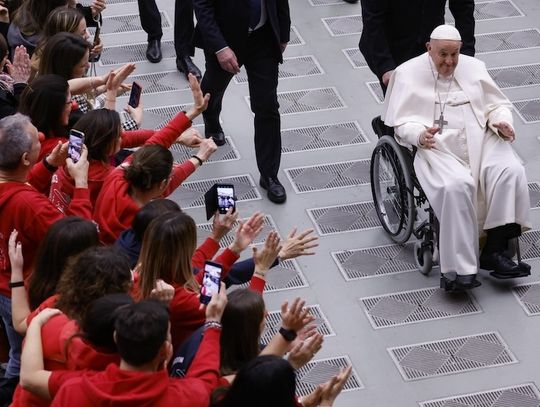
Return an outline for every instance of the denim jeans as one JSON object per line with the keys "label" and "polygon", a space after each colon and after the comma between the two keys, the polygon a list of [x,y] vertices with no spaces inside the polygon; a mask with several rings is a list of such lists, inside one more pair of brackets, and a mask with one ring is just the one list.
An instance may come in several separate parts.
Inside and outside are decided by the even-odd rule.
{"label": "denim jeans", "polygon": [[17,333],[14,328],[12,322],[11,299],[7,297],[0,295],[0,317],[2,318],[5,328],[10,348],[9,355],[9,359],[5,375],[6,378],[19,377],[21,349],[22,341],[22,336]]}

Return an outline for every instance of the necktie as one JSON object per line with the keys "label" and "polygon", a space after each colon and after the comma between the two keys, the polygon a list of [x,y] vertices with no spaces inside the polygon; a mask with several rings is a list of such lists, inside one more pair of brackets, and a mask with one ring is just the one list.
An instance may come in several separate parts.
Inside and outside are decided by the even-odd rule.
{"label": "necktie", "polygon": [[249,23],[249,27],[250,29],[254,29],[258,24],[260,20],[261,16],[261,0],[249,0],[250,14]]}

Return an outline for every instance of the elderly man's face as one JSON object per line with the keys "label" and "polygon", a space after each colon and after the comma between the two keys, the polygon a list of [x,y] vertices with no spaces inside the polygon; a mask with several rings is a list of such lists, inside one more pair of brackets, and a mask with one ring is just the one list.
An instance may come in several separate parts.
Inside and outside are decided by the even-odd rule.
{"label": "elderly man's face", "polygon": [[431,40],[427,45],[428,52],[433,61],[433,62],[438,73],[443,76],[449,76],[453,74],[458,62],[461,45],[461,41],[447,40]]}

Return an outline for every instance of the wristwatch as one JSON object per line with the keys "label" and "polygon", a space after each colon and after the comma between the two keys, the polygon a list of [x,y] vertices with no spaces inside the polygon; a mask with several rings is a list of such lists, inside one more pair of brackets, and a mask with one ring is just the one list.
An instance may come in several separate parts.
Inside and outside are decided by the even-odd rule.
{"label": "wristwatch", "polygon": [[282,327],[279,330],[279,332],[283,337],[285,340],[290,342],[296,339],[297,335],[297,334],[295,331],[286,329]]}

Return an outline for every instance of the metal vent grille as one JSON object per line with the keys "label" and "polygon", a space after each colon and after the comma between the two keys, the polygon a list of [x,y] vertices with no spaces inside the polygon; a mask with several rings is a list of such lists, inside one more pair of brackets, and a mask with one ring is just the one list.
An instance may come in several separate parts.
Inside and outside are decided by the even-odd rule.
{"label": "metal vent grille", "polygon": [[[147,42],[143,43],[138,43],[134,44],[104,47],[99,63],[102,66],[121,64],[136,62],[142,62],[146,61],[146,54]],[[176,58],[176,53],[174,47],[174,42],[170,40],[160,42],[163,56],[163,59],[172,58]]]}
{"label": "metal vent grille", "polygon": [[535,48],[540,47],[540,31],[537,29],[524,29],[526,30],[511,31],[476,35],[476,53],[479,54],[493,53],[517,50]]}
{"label": "metal vent grille", "polygon": [[[491,1],[475,2],[475,6],[474,17],[476,21],[487,21],[513,17],[522,17],[524,15],[512,1],[506,0]],[[453,25],[455,21],[451,13],[447,7],[445,17],[446,22]]]}
{"label": "metal vent grille", "polygon": [[209,179],[197,181],[185,182],[171,195],[171,198],[178,202],[181,208],[205,207],[204,195],[215,183],[224,183],[234,185],[236,197],[238,202],[243,202],[262,199],[250,174],[237,176]]}
{"label": "metal vent grille", "polygon": [[304,39],[302,37],[299,32],[295,25],[291,26],[290,34],[290,38],[289,42],[287,46],[291,46],[304,45],[305,43]]}
{"label": "metal vent grille", "polygon": [[524,87],[537,85],[540,84],[540,64],[529,64],[527,65],[521,65],[501,67],[488,69],[489,73],[500,88],[505,89]]}
{"label": "metal vent grille", "polygon": [[540,258],[540,230],[532,230],[524,233],[519,239],[522,258],[526,260],[536,258]]}
{"label": "metal vent grille", "polygon": [[390,327],[425,321],[480,313],[482,310],[472,296],[467,293],[447,293],[443,290],[438,288],[428,288],[378,296],[359,298],[374,329]]}
{"label": "metal vent grille", "polygon": [[318,6],[339,5],[340,5],[344,4],[343,0],[309,0],[310,5],[315,7]]}
{"label": "metal vent grille", "polygon": [[540,315],[540,283],[535,283],[531,284],[525,284],[516,286],[512,288],[512,292],[516,297],[520,305],[524,310],[528,316],[535,316]]}
{"label": "metal vent grille", "polygon": [[[125,15],[107,16],[103,17],[103,21],[102,25],[101,34],[112,34],[134,32],[143,30],[140,20],[139,14],[127,14]],[[167,14],[161,10],[160,14],[161,18],[161,28],[170,28],[171,26]]]}
{"label": "metal vent grille", "polygon": [[[297,371],[297,384],[296,391],[298,396],[308,396],[317,386],[326,382],[333,376],[339,373],[340,369],[344,368],[352,364],[348,356],[341,356],[332,358],[315,360],[310,362],[305,366]],[[343,391],[348,391],[361,389],[364,387],[354,369],[353,370],[350,377],[344,385]]]}
{"label": "metal vent grille", "polygon": [[[280,311],[273,311],[268,313],[266,320],[266,325],[261,338],[261,342],[266,345],[268,344],[274,335],[278,332],[282,322]],[[330,325],[327,318],[323,313],[319,305],[313,305],[305,307],[309,309],[311,315],[315,317],[314,323],[317,327],[317,332],[325,336],[336,336]]]}
{"label": "metal vent grille", "polygon": [[528,99],[516,101],[511,101],[515,107],[518,114],[525,123],[536,123],[540,122],[540,99]]}
{"label": "metal vent grille", "polygon": [[[207,160],[204,165],[219,162],[224,162],[236,160],[240,160],[240,156],[236,147],[230,137],[226,137],[226,144],[218,148],[217,151],[212,154],[208,161]],[[173,144],[170,148],[174,158],[175,162],[179,163],[183,162],[188,159],[197,152],[197,148],[190,148],[180,144]]]}
{"label": "metal vent grille", "polygon": [[382,104],[384,101],[384,96],[382,88],[379,82],[378,81],[375,81],[371,82],[367,82],[366,85],[377,103]]}
{"label": "metal vent grille", "polygon": [[361,34],[362,30],[362,19],[361,15],[350,15],[346,16],[323,18],[321,19],[324,25],[333,37],[349,35]]}
{"label": "metal vent grille", "polygon": [[389,353],[405,381],[416,380],[498,366],[506,365],[518,362],[497,332],[490,332],[481,334],[400,347],[388,348]]}
{"label": "metal vent grille", "polygon": [[513,407],[536,407],[540,406],[540,394],[535,384],[532,383],[519,385],[487,391],[435,400],[418,403],[420,407]]}
{"label": "metal vent grille", "polygon": [[[306,55],[308,56],[303,56],[284,58],[283,64],[279,65],[279,73],[278,75],[279,79],[283,79],[305,77],[325,74],[323,70],[316,58],[312,55]],[[244,67],[242,68],[240,73],[234,76],[234,82],[238,84],[248,82],[247,74]]]}
{"label": "metal vent grille", "polygon": [[286,129],[281,132],[282,140],[282,153],[290,153],[304,151],[317,150],[365,143],[369,142],[364,132],[361,128],[357,121],[352,122],[344,122],[325,125]]}
{"label": "metal vent grille", "polygon": [[308,213],[316,227],[320,235],[326,235],[363,230],[381,227],[374,208],[373,202],[363,202],[354,204],[341,205],[319,208],[307,209]]}
{"label": "metal vent grille", "polygon": [[404,245],[388,245],[362,249],[331,252],[332,256],[345,280],[350,281],[365,278],[375,277],[418,270],[414,258],[414,243],[409,242]]}
{"label": "metal vent grille", "polygon": [[539,208],[540,206],[540,183],[536,182],[530,182],[532,183],[528,183],[529,191],[530,196],[531,208]]}
{"label": "metal vent grille", "polygon": [[356,48],[352,48],[342,49],[342,51],[345,55],[348,60],[355,69],[360,68],[367,67],[367,63],[365,59],[358,48],[357,46]]}
{"label": "metal vent grille", "polygon": [[321,165],[301,167],[284,169],[296,193],[301,193],[341,188],[358,185],[367,185],[370,181],[370,159],[365,160],[360,160]]}
{"label": "metal vent grille", "polygon": [[[164,127],[175,115],[182,111],[187,111],[193,104],[181,104],[179,105],[172,105],[168,106],[156,107],[144,109],[143,120],[143,127],[146,128],[160,129]],[[194,121],[194,125],[202,125],[203,123],[202,116],[198,116]]]}
{"label": "metal vent grille", "polygon": [[[280,107],[280,114],[285,115],[299,113],[341,109],[347,107],[335,87],[328,87],[326,88],[306,89],[297,91],[279,92],[278,95],[278,100]],[[249,97],[246,97],[246,101],[249,103]]]}
{"label": "metal vent grille", "polygon": [[170,71],[167,71],[133,75],[129,78],[140,83],[143,89],[142,94],[153,94],[167,92],[189,90],[189,85],[184,76],[177,70]]}
{"label": "metal vent grille", "polygon": [[[264,242],[268,233],[272,231],[277,230],[275,223],[270,215],[266,215],[264,219],[263,225],[263,229],[258,236],[253,242],[253,244],[260,244]],[[202,224],[197,224],[197,235],[198,245],[202,244],[206,238],[210,236],[212,229],[212,223],[204,223]],[[219,245],[223,248],[231,244],[234,240],[235,230],[238,225],[238,221],[229,233],[222,238]],[[245,218],[244,221],[249,218]]]}

